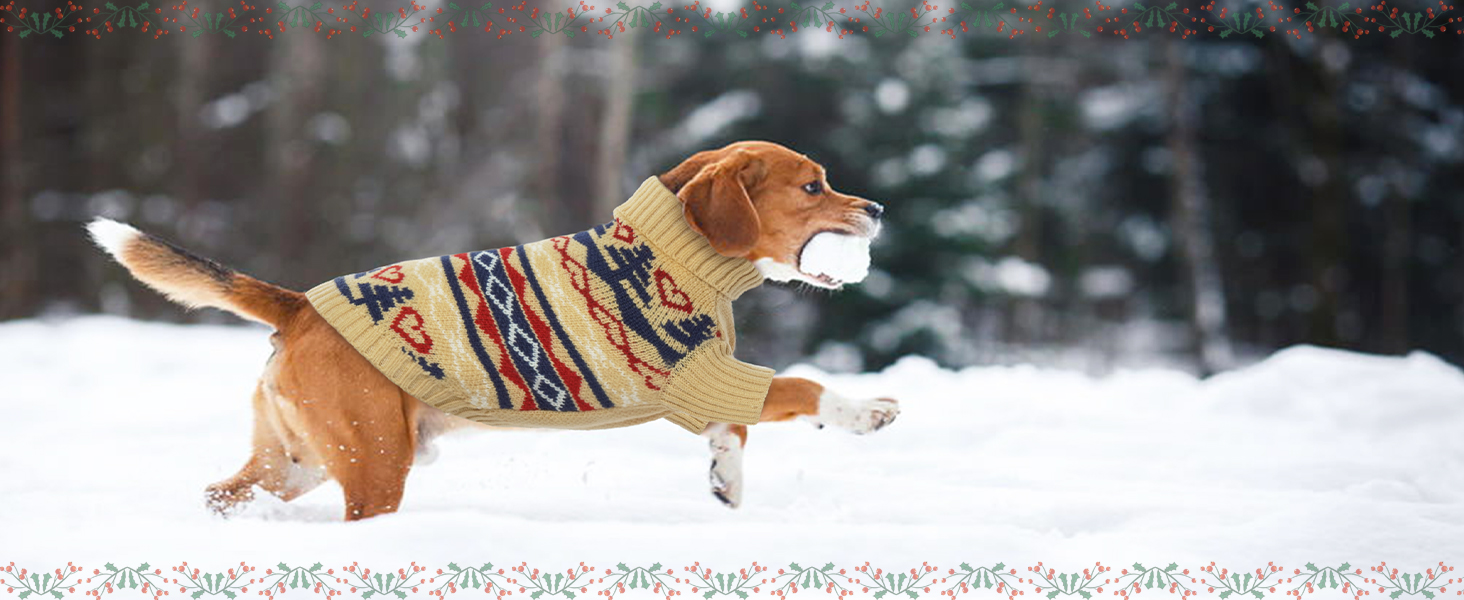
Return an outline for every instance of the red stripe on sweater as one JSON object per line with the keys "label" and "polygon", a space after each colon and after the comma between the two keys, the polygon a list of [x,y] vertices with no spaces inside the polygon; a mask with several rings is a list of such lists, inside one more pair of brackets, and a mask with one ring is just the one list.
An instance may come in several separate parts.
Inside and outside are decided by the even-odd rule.
{"label": "red stripe on sweater", "polygon": [[[595,408],[580,398],[583,379],[579,373],[560,360],[554,349],[554,334],[547,323],[532,307],[525,299],[529,297],[526,288],[526,278],[520,271],[514,268],[512,260],[513,247],[498,249],[501,259],[520,304],[542,349],[549,358],[556,371],[567,386],[571,395],[580,411],[591,411]],[[526,255],[522,260],[529,260]]]}
{"label": "red stripe on sweater", "polygon": [[524,400],[520,410],[539,410],[533,396],[523,377],[514,366],[499,329],[493,318],[478,281],[473,271],[471,261],[466,253],[453,255],[464,263],[457,276],[472,293],[478,302],[472,318],[479,330],[486,334],[499,350],[499,372],[503,374],[507,380],[523,392]]}

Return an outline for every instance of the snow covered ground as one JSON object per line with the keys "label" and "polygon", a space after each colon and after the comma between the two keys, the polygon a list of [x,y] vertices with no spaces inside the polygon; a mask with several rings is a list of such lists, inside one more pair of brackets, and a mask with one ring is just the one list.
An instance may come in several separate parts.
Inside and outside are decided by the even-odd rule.
{"label": "snow covered ground", "polygon": [[850,396],[889,395],[902,400],[903,415],[888,429],[863,437],[795,422],[754,426],[747,452],[744,507],[728,511],[708,494],[706,442],[666,422],[601,432],[507,431],[462,434],[441,440],[438,462],[413,471],[401,512],[359,523],[341,523],[339,489],[331,483],[289,505],[267,496],[238,518],[221,519],[204,511],[202,487],[231,474],[247,456],[252,382],[270,351],[263,328],[177,326],[89,316],[60,322],[0,322],[0,558],[43,565],[190,561],[211,568],[247,560],[266,565],[281,561],[446,564],[449,560],[541,565],[702,564],[724,568],[804,562],[974,564],[1128,565],[1135,561],[1299,566],[1307,561],[1423,568],[1464,554],[1464,372],[1431,356],[1379,357],[1302,347],[1285,350],[1257,365],[1202,381],[1172,370],[1126,371],[1104,378],[1027,367],[944,370],[923,359],[909,358],[880,373],[836,377],[797,367],[791,373],[821,379]]}

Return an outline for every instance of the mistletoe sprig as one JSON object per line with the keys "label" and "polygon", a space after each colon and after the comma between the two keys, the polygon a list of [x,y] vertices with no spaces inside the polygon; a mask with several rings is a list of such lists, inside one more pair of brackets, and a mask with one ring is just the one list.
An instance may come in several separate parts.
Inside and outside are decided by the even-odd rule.
{"label": "mistletoe sprig", "polygon": [[73,577],[80,578],[80,568],[75,566],[70,562],[63,568],[58,568],[50,573],[31,573],[27,569],[16,566],[13,561],[0,569],[0,584],[7,588],[7,593],[15,593],[16,588],[21,588],[17,598],[24,600],[34,594],[43,595],[48,594],[58,599],[64,598],[61,590],[65,589],[69,593],[74,593],[75,583],[71,581]]}
{"label": "mistletoe sprig", "polygon": [[[706,600],[718,595],[735,595],[744,600],[750,596],[746,590],[750,589],[755,593],[760,592],[761,586],[751,579],[752,575],[765,571],[767,567],[760,566],[754,561],[751,566],[742,568],[736,573],[715,573],[709,568],[702,569],[698,563],[684,569],[692,574],[686,578],[687,582],[693,584],[692,593],[700,593],[702,589],[708,590],[702,595]],[[749,567],[753,572],[748,572]]]}
{"label": "mistletoe sprig", "polygon": [[[871,13],[870,0],[866,0],[862,5],[856,5],[856,9],[868,15],[869,19],[880,27],[872,33],[877,38],[887,33],[906,33],[911,37],[918,37],[919,22],[928,14],[935,12],[936,8],[923,1],[919,7],[912,7],[905,11],[892,12],[893,17],[885,15],[883,7],[875,7]],[[925,25],[923,31],[930,31],[930,25]]]}
{"label": "mistletoe sprig", "polygon": [[[150,6],[150,2],[144,2],[137,6],[127,6],[119,7],[108,1],[104,6],[106,11],[103,17],[108,32],[113,31],[113,22],[117,27],[138,28],[145,33],[155,25],[154,20],[156,13],[148,14],[147,10]],[[158,23],[158,27],[162,27],[162,23]]]}
{"label": "mistletoe sprig", "polygon": [[1351,3],[1345,2],[1336,8],[1330,7],[1319,7],[1308,0],[1305,12],[1297,12],[1304,21],[1309,32],[1313,32],[1315,26],[1336,28],[1341,23],[1345,28],[1360,27],[1365,22],[1365,18],[1361,17],[1359,13],[1349,14],[1347,10]]}
{"label": "mistletoe sprig", "polygon": [[659,572],[662,566],[659,562],[655,563],[648,568],[639,567],[631,568],[622,562],[615,565],[619,572],[613,572],[607,568],[606,573],[612,581],[601,593],[612,599],[616,594],[624,594],[630,589],[641,588],[668,597],[678,592],[665,579],[674,578],[670,570],[663,574]]}
{"label": "mistletoe sprig", "polygon": [[[1227,18],[1228,9],[1222,9],[1218,16],[1218,22],[1222,30],[1219,35],[1222,40],[1233,34],[1250,34],[1257,38],[1265,38],[1264,16],[1260,7],[1256,7],[1254,16],[1249,12]],[[1213,0],[1209,6],[1213,7]]]}
{"label": "mistletoe sprig", "polygon": [[[1390,38],[1398,38],[1402,33],[1415,34],[1422,33],[1428,38],[1433,39],[1435,23],[1440,22],[1449,8],[1444,8],[1436,15],[1431,7],[1426,9],[1428,20],[1425,24],[1423,20],[1425,13],[1421,12],[1401,13],[1396,5],[1386,11],[1386,1],[1382,0],[1374,10],[1390,22],[1391,26],[1381,26],[1391,30]],[[1447,25],[1438,25],[1440,31],[1447,31]],[[1353,37],[1361,37],[1356,32]],[[1449,19],[1450,23],[1455,19]],[[1443,2],[1439,3],[1444,6]]]}
{"label": "mistletoe sprig", "polygon": [[1169,32],[1176,32],[1181,15],[1177,14],[1179,7],[1177,2],[1172,2],[1162,8],[1157,6],[1145,7],[1141,2],[1134,2],[1133,6],[1140,13],[1129,22],[1136,32],[1142,31],[1138,22],[1143,21],[1145,27],[1153,28],[1157,26],[1162,27],[1169,23]]}
{"label": "mistletoe sprig", "polygon": [[0,23],[14,23],[22,29],[18,33],[19,38],[23,39],[33,34],[50,34],[57,38],[61,38],[64,34],[63,30],[75,31],[75,24],[81,20],[81,9],[68,0],[65,9],[58,7],[48,12],[28,13],[28,8],[22,7],[18,13],[14,12],[14,4],[13,0],[8,5],[0,8],[0,12],[10,16],[6,18],[0,18]]}

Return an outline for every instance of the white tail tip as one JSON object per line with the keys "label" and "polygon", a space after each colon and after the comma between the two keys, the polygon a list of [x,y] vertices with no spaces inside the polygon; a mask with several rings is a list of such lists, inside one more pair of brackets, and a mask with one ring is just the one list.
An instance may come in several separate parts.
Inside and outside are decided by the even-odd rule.
{"label": "white tail tip", "polygon": [[115,258],[120,259],[122,250],[128,242],[142,235],[140,231],[124,223],[101,217],[97,217],[86,226],[92,240],[99,246]]}

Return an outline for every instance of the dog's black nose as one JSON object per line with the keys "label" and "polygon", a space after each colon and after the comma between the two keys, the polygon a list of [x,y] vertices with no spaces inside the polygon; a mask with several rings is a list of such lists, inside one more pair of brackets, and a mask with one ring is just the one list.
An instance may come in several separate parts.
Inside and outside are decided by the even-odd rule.
{"label": "dog's black nose", "polygon": [[864,211],[873,219],[877,220],[881,219],[884,212],[884,207],[880,204],[875,202],[871,202],[864,206]]}

